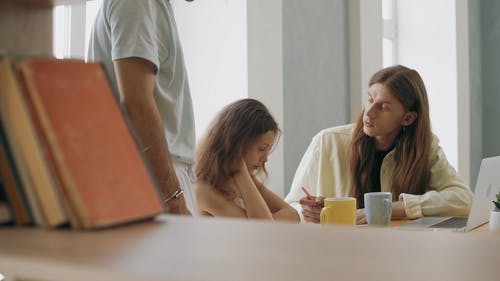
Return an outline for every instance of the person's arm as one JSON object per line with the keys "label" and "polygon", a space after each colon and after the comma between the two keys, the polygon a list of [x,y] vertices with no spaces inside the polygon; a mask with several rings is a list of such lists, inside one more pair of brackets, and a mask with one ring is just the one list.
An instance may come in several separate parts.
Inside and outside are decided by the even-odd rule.
{"label": "person's arm", "polygon": [[[324,196],[323,188],[332,187],[334,183],[332,175],[334,171],[333,164],[331,160],[332,148],[334,144],[333,137],[327,134],[324,129],[312,138],[311,142],[305,152],[295,173],[291,186],[290,191],[284,200],[298,211],[301,221],[308,222],[319,223],[320,219],[320,214],[324,197],[306,196],[301,188],[305,188],[311,194],[320,196]],[[334,192],[331,189],[330,193]]]}
{"label": "person's arm", "polygon": [[265,201],[258,190],[249,173],[244,162],[242,160],[242,167],[238,173],[231,180],[230,184],[234,184],[240,191],[245,207],[245,209],[240,208],[233,202],[226,198],[212,186],[202,181],[197,181],[196,186],[196,197],[198,205],[198,209],[201,215],[236,217],[254,219],[262,219],[273,220],[273,217]]}
{"label": "person's arm", "polygon": [[247,218],[246,212],[231,201],[224,197],[217,189],[210,185],[206,183],[201,181],[197,181],[195,185],[196,189],[196,196],[197,208],[200,215],[218,217],[226,217]]}
{"label": "person's arm", "polygon": [[[159,186],[163,198],[167,198],[180,188],[179,183],[172,165],[170,154],[166,138],[164,132],[163,124],[153,95],[155,79],[154,65],[150,62],[141,58],[134,57],[115,60],[114,65],[121,101],[127,113],[141,146]],[[181,196],[168,202],[168,209],[169,213],[178,214],[190,214],[185,205],[184,197]]]}
{"label": "person's arm", "polygon": [[318,174],[320,170],[321,138],[318,133],[312,140],[304,154],[297,168],[288,194],[284,200],[294,208],[296,209],[299,214],[301,221],[312,222],[319,222],[319,211],[312,208],[317,204],[305,197],[305,195],[301,189],[303,187],[309,190],[313,194],[317,194],[318,188]]}
{"label": "person's arm", "polygon": [[242,170],[233,178],[234,184],[240,189],[245,206],[245,211],[226,198],[212,186],[199,180],[196,184],[196,194],[199,212],[202,215],[235,217],[289,221],[299,222],[299,217],[295,209],[290,206],[280,198],[265,187],[261,185],[257,185],[249,173],[243,161]]}
{"label": "person's arm", "polygon": [[300,218],[298,212],[281,198],[275,194],[264,185],[259,183],[254,180],[255,185],[256,184],[257,188],[265,201],[271,212],[274,220],[283,221],[300,222]]}
{"label": "person's arm", "polygon": [[429,191],[421,195],[406,194],[402,193],[400,198],[404,203],[405,212],[408,218],[416,218],[424,216],[464,216],[468,214],[472,199],[472,193],[469,187],[464,183],[455,170],[448,162],[441,148],[435,139],[430,154],[430,159],[431,179]]}
{"label": "person's arm", "polygon": [[249,172],[244,160],[242,159],[239,171],[233,178],[234,182],[238,188],[240,192],[244,202],[246,211],[248,218],[255,219],[264,219],[273,220],[272,214],[263,197],[259,191]]}

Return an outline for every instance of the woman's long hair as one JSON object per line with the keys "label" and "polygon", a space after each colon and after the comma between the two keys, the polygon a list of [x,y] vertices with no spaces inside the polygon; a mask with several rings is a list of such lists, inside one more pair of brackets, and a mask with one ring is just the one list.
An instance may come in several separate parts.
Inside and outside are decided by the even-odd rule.
{"label": "woman's long hair", "polygon": [[[220,189],[225,182],[237,173],[240,166],[240,161],[249,145],[258,137],[270,131],[274,132],[278,137],[280,132],[277,123],[266,107],[259,101],[252,99],[241,99],[225,107],[217,116],[211,124],[207,132],[199,144],[197,151],[197,159],[195,169],[197,179],[203,181],[216,188]],[[264,164],[260,170],[267,174]],[[277,136],[275,142],[279,139]]]}
{"label": "woman's long hair", "polygon": [[[429,186],[430,177],[429,157],[432,137],[429,114],[429,108],[427,94],[423,81],[417,71],[399,65],[382,69],[373,75],[368,86],[379,83],[390,89],[393,96],[401,102],[406,112],[412,111],[417,113],[417,119],[410,125],[402,128],[394,146],[395,160],[395,169],[393,173],[391,190],[393,194],[393,200],[397,199],[401,193],[423,194]],[[363,110],[359,116],[355,126],[349,152],[350,173],[353,191],[357,199],[359,208],[364,205],[364,193],[369,192],[373,185],[370,171],[375,167],[375,146],[374,139],[366,135],[363,130]]]}

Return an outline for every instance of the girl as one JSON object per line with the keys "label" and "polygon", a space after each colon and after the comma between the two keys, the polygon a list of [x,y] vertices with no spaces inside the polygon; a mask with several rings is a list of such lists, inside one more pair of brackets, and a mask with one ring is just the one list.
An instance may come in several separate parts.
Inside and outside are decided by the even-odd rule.
{"label": "girl", "polygon": [[267,175],[265,167],[268,155],[278,138],[280,131],[275,120],[264,105],[259,101],[252,99],[242,99],[231,104],[224,108],[213,122],[204,138],[199,145],[197,155],[197,163],[195,169],[197,178],[196,187],[196,198],[200,215],[209,216],[221,216],[273,220],[299,221],[299,217],[296,211],[279,197],[269,190],[256,176],[262,174]]}
{"label": "girl", "polygon": [[[305,221],[318,222],[323,197],[353,196],[357,199],[358,209],[357,223],[366,223],[363,198],[365,192],[386,191],[393,193],[392,214],[393,218],[416,218],[424,216],[451,215],[467,215],[471,203],[472,193],[449,164],[436,138],[431,131],[428,101],[424,84],[419,74],[414,70],[401,66],[393,66],[381,70],[374,74],[370,81],[366,104],[355,124],[323,130],[314,137],[296,172],[290,192],[285,200],[295,206],[301,213]],[[302,186],[317,191],[318,197],[306,197],[299,191]]]}

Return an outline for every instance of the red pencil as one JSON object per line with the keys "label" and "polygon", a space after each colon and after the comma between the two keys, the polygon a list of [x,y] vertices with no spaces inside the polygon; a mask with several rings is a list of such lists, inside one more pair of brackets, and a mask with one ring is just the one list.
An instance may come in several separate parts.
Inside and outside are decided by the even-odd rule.
{"label": "red pencil", "polygon": [[307,189],[302,186],[301,189],[306,195],[308,199],[312,200],[313,198],[314,200],[314,196],[311,195],[307,190]]}
{"label": "red pencil", "polygon": [[323,207],[323,202],[320,201],[319,202],[317,197],[313,196],[309,193],[307,189],[302,186],[301,189],[306,195],[307,199],[312,200],[316,199],[315,200],[317,201],[316,204],[317,207]]}

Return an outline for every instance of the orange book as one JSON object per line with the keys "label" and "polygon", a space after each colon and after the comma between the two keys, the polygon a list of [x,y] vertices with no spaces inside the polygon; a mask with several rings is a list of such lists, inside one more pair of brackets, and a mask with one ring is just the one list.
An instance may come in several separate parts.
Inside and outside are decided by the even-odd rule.
{"label": "orange book", "polygon": [[18,173],[11,154],[3,128],[2,122],[0,117],[0,178],[4,186],[6,196],[11,206],[13,216],[17,224],[21,225],[31,223],[31,215],[29,209],[27,200],[23,191]]}
{"label": "orange book", "polygon": [[9,224],[9,225],[13,223],[14,219],[12,213],[11,205],[9,203],[6,197],[6,196],[3,183],[1,177],[0,180],[0,225]]}
{"label": "orange book", "polygon": [[2,123],[10,149],[14,157],[14,161],[22,181],[22,185],[29,203],[29,206],[34,219],[35,223],[47,227],[57,227],[67,222],[67,217],[52,173],[47,165],[45,152],[44,148],[40,142],[27,105],[19,86],[11,64],[7,57],[0,57],[0,114],[2,118]]}
{"label": "orange book", "polygon": [[102,67],[99,63],[87,63],[77,60],[29,59],[20,63],[18,67],[20,77],[25,89],[26,98],[31,104],[33,117],[38,119],[39,134],[43,135],[52,164],[60,183],[61,193],[73,218],[71,222],[75,228],[100,228],[152,217],[162,212],[163,208],[158,191],[130,130],[126,119],[112,90]]}

